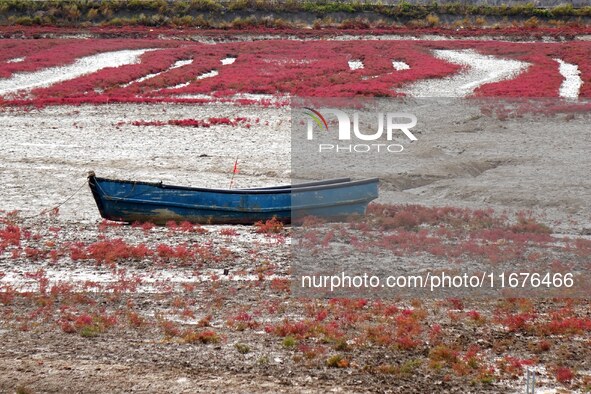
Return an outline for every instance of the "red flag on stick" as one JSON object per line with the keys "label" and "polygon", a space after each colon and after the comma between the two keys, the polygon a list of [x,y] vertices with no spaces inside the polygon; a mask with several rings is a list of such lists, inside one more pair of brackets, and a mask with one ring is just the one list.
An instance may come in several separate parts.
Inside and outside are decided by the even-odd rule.
{"label": "red flag on stick", "polygon": [[237,156],[234,164],[233,171],[231,179],[229,188],[231,189],[233,185],[234,179],[235,174],[239,172],[237,165],[238,163],[238,156]]}

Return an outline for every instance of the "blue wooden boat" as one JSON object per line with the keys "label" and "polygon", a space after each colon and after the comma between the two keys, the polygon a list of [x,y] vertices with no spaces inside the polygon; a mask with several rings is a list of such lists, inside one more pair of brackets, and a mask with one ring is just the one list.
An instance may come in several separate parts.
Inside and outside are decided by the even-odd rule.
{"label": "blue wooden boat", "polygon": [[214,189],[174,186],[158,183],[99,178],[91,171],[87,179],[101,216],[105,219],[124,222],[151,222],[157,224],[164,224],[169,221],[185,221],[204,224],[249,224],[274,218],[286,223],[290,223],[293,215],[299,218],[314,216],[329,218],[345,217],[356,214],[363,215],[369,202],[378,197],[378,186],[379,180],[375,178],[355,181],[345,178],[299,184],[248,189]]}

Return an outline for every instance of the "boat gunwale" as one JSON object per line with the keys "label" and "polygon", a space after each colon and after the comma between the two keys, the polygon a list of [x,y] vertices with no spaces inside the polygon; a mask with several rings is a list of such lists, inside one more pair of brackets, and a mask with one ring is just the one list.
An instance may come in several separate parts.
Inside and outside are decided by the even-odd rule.
{"label": "boat gunwale", "polygon": [[337,178],[318,181],[307,182],[293,185],[294,184],[272,186],[260,187],[246,188],[242,188],[238,190],[271,190],[286,189],[290,189],[306,187],[311,186],[326,185],[330,184],[350,182],[352,180],[348,178]]}

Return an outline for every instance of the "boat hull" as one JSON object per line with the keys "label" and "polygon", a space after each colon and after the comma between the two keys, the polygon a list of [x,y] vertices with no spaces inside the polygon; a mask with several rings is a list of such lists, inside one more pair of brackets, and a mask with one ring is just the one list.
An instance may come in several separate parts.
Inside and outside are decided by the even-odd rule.
{"label": "boat hull", "polygon": [[275,218],[285,223],[290,223],[294,217],[314,216],[335,218],[364,213],[368,203],[378,197],[378,179],[372,179],[361,181],[341,181],[336,180],[284,187],[252,189],[212,189],[171,186],[160,183],[139,182],[98,178],[92,172],[88,179],[90,188],[102,217],[109,220],[124,222],[151,222],[157,224],[165,224],[170,221],[186,221],[203,224],[250,224]]}

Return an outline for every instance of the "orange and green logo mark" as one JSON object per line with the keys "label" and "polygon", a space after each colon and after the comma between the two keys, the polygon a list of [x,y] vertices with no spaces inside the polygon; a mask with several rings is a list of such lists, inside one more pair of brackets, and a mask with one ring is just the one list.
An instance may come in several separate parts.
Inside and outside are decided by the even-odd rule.
{"label": "orange and green logo mark", "polygon": [[308,107],[304,107],[304,109],[308,112],[303,112],[307,115],[321,128],[323,128],[323,126],[326,131],[328,131],[328,125],[326,120],[323,115],[319,112],[313,109]]}

